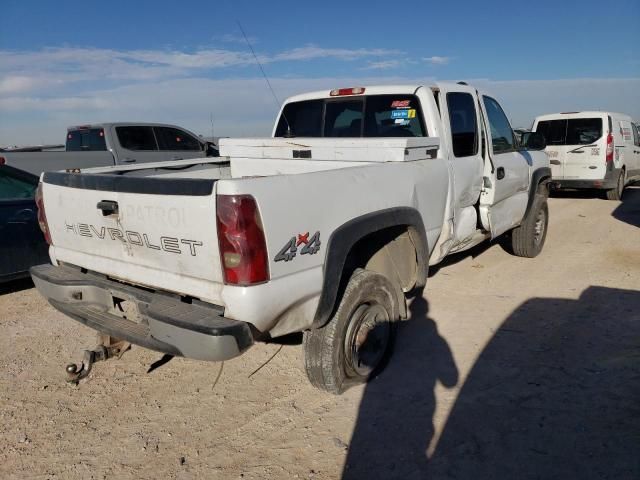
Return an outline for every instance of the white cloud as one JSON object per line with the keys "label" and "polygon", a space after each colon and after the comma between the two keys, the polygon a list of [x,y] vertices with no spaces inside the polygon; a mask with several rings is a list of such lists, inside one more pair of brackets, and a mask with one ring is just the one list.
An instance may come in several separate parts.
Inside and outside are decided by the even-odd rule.
{"label": "white cloud", "polygon": [[[176,78],[84,91],[80,94],[56,97],[12,95],[0,100],[0,144],[56,143],[62,140],[67,125],[108,121],[154,121],[178,124],[202,134],[210,134],[210,114],[214,115],[216,135],[235,136],[269,135],[277,110],[274,99],[262,78],[209,79],[205,78]],[[584,79],[498,81],[487,79],[468,79],[469,83],[493,94],[503,106],[514,126],[529,126],[536,115],[553,112],[571,110],[602,109],[624,112],[640,120],[640,105],[631,101],[640,89],[640,78],[618,79]],[[348,77],[300,78],[272,78],[271,82],[280,99],[298,93],[354,85],[432,83],[432,79],[420,79],[392,76],[363,76]]]}
{"label": "white cloud", "polygon": [[[262,78],[236,75],[229,79],[209,78],[221,69],[255,64],[251,53],[241,50],[204,48],[188,52],[176,50],[120,50],[88,48],[50,48],[33,52],[0,51],[0,144],[56,143],[62,140],[66,125],[107,121],[154,121],[176,123],[200,133],[210,133],[209,117],[212,112],[215,118],[216,135],[268,135],[277,110],[274,100]],[[606,79],[583,79],[498,81],[487,79],[467,80],[471,84],[495,93],[515,126],[528,126],[536,115],[558,111],[600,109],[626,112],[640,121],[640,104],[634,101],[640,88],[640,78]],[[286,78],[274,76],[270,79],[280,99],[295,93],[354,85],[429,83],[429,79],[391,76],[386,72],[412,61],[400,52],[378,49],[331,49],[309,45],[260,57],[264,63],[305,61],[330,58],[343,61],[364,60],[366,73],[318,78]],[[421,60],[443,65],[450,57],[431,57]]]}
{"label": "white cloud", "polygon": [[273,56],[269,61],[302,60],[308,60],[320,58],[334,58],[342,60],[353,60],[365,57],[378,56],[386,56],[399,53],[397,50],[377,49],[329,49],[311,45],[306,46],[293,49]]}
{"label": "white cloud", "polygon": [[449,63],[451,59],[451,57],[441,56],[432,56],[430,57],[423,57],[424,61],[433,65],[445,65]]}
{"label": "white cloud", "polygon": [[0,95],[10,95],[33,90],[41,86],[43,86],[49,83],[46,78],[38,78],[20,75],[16,75],[12,76],[7,76],[0,79]]}
{"label": "white cloud", "polygon": [[401,62],[398,60],[386,60],[384,61],[377,61],[371,62],[363,69],[368,70],[384,70],[389,69],[396,68],[401,66]]}
{"label": "white cloud", "polygon": [[[222,35],[213,37],[213,40],[219,40],[223,42],[228,43],[239,44],[246,45],[246,41],[243,35],[229,34],[230,33]],[[258,44],[258,38],[249,36],[247,38],[252,45]]]}
{"label": "white cloud", "polygon": [[[66,47],[62,48],[48,48],[38,51],[0,51],[0,97],[20,93],[29,94],[65,95],[79,88],[84,90],[89,86],[113,87],[135,82],[155,82],[175,78],[206,76],[217,71],[234,67],[255,66],[255,60],[252,54],[245,49],[239,50],[204,48],[189,52],[174,50],[121,50],[90,48]],[[343,61],[351,61],[369,57],[396,54],[394,50],[374,49],[328,49],[313,45],[309,45],[269,55],[258,55],[262,64],[308,61],[318,59],[333,59]]]}

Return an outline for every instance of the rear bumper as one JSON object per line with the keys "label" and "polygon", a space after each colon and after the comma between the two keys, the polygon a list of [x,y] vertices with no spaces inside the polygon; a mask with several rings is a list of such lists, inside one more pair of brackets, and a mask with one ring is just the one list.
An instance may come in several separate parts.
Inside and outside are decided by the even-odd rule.
{"label": "rear bumper", "polygon": [[619,173],[620,173],[620,169],[613,168],[607,171],[604,178],[600,179],[563,179],[553,178],[552,182],[554,188],[561,189],[603,189],[608,190],[616,187]]}
{"label": "rear bumper", "polygon": [[[149,349],[169,354],[202,360],[219,361],[230,359],[242,353],[254,343],[251,329],[247,323],[225,318],[221,308],[202,303],[186,304],[179,297],[123,284],[97,274],[83,273],[79,270],[68,266],[39,265],[31,269],[31,275],[36,288],[57,310],[95,330]],[[118,313],[114,306],[114,297],[135,304],[137,312],[133,321]]]}

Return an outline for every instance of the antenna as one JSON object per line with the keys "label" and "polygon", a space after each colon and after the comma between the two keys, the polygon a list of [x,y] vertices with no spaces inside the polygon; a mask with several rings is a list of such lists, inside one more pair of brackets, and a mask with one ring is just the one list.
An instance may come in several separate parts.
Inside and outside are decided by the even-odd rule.
{"label": "antenna", "polygon": [[[272,94],[279,110],[281,104],[265,72],[263,67],[258,58],[239,20],[236,20],[240,30],[256,62],[259,67],[262,74]],[[287,125],[287,134],[284,136],[289,138],[293,137],[290,124],[285,114],[283,108],[282,115]]]}
{"label": "antenna", "polygon": [[211,141],[215,143],[214,132],[214,123],[213,112],[210,112],[211,133]]}

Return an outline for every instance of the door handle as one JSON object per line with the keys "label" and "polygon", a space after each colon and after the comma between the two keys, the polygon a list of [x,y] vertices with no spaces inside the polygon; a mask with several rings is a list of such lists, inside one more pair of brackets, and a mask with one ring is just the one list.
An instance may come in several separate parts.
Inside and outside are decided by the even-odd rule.
{"label": "door handle", "polygon": [[562,163],[558,160],[550,160],[550,164],[556,165],[560,165]]}
{"label": "door handle", "polygon": [[496,172],[497,174],[497,179],[500,180],[504,178],[505,176],[505,172],[504,167],[498,167]]}
{"label": "door handle", "polygon": [[136,162],[136,159],[130,158],[123,158],[122,161],[124,163],[132,163]]}
{"label": "door handle", "polygon": [[97,203],[97,209],[102,211],[103,216],[106,216],[114,214],[118,215],[119,208],[118,203],[115,201],[103,200]]}

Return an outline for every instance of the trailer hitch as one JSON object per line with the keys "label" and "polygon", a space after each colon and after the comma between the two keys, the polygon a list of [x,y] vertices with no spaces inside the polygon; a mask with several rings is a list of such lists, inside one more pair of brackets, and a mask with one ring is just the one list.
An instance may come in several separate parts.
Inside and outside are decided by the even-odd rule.
{"label": "trailer hitch", "polygon": [[121,358],[124,353],[130,348],[131,344],[123,340],[116,339],[107,335],[99,334],[98,337],[99,341],[99,345],[92,350],[84,350],[83,359],[80,364],[71,363],[66,366],[67,382],[72,383],[77,385],[81,379],[86,378],[89,374],[94,363],[107,360],[114,357]]}

